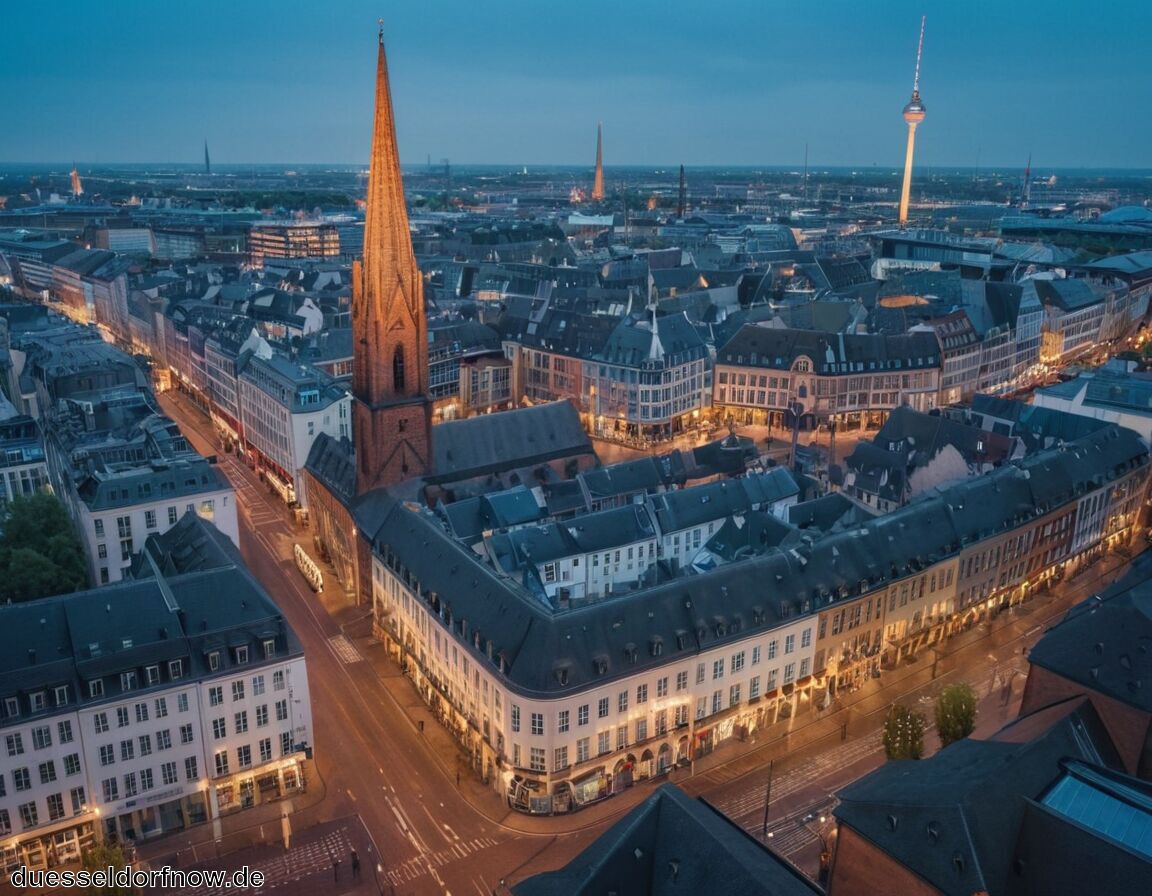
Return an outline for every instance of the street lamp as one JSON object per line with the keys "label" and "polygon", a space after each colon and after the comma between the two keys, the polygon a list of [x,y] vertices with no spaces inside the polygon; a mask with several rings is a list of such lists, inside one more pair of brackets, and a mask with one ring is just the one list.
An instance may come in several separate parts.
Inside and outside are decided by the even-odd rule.
{"label": "street lamp", "polygon": [[[813,828],[810,824],[816,817],[812,814],[807,814],[800,822],[807,830],[818,838],[821,844],[821,852],[819,858],[819,881],[822,885],[827,882],[829,872],[831,853],[826,839],[819,828]],[[826,815],[820,815],[818,820],[821,827],[827,820]]]}

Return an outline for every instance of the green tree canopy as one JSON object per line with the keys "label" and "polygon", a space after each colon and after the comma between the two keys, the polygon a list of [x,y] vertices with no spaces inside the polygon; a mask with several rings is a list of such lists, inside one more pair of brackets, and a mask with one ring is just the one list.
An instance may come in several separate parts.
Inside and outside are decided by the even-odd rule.
{"label": "green tree canopy", "polygon": [[971,686],[966,683],[957,683],[946,687],[941,691],[935,706],[935,717],[937,730],[942,746],[946,746],[971,734],[974,729],[977,712],[977,697]]}
{"label": "green tree canopy", "polygon": [[83,550],[62,503],[51,494],[42,493],[16,498],[8,505],[0,522],[0,567],[6,574],[0,578],[0,602],[16,602],[80,590],[88,585],[86,566]]}
{"label": "green tree canopy", "polygon": [[920,759],[923,754],[924,733],[926,725],[926,719],[922,714],[899,704],[894,704],[889,711],[884,724],[883,733],[883,742],[887,758],[893,760]]}
{"label": "green tree canopy", "polygon": [[[85,851],[82,857],[82,866],[86,871],[93,872],[111,867],[117,869],[125,867],[129,864],[123,849],[119,845],[99,844]],[[86,891],[93,896],[97,894],[129,894],[134,892],[134,888],[117,886],[113,883],[103,887],[89,886]]]}

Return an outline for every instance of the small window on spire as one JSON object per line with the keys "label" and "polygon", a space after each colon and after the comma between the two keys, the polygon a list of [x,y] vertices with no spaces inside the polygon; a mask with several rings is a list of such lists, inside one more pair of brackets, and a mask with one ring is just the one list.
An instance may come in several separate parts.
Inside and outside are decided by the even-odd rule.
{"label": "small window on spire", "polygon": [[403,391],[405,387],[405,365],[404,350],[403,346],[397,346],[394,351],[393,362],[393,383],[394,391],[398,393]]}

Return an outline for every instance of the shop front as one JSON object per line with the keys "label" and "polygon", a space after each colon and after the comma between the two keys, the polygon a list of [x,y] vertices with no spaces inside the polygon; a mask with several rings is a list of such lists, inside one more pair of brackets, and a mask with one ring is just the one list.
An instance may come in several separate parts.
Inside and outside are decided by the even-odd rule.
{"label": "shop front", "polygon": [[213,793],[218,814],[230,813],[273,801],[306,790],[301,759],[289,756],[278,763],[268,763],[257,769],[241,772],[215,782]]}

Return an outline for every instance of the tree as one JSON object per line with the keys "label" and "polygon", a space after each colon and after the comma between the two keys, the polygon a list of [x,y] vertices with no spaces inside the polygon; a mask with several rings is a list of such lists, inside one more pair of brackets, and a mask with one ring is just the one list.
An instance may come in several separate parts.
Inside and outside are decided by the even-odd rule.
{"label": "tree", "polygon": [[[85,851],[82,857],[82,867],[89,872],[93,872],[109,868],[120,869],[128,866],[129,862],[121,846],[108,844],[99,844]],[[86,891],[91,894],[129,894],[134,892],[134,888],[119,886],[113,883],[101,887],[89,886]]]}
{"label": "tree", "polygon": [[922,714],[899,704],[894,704],[889,711],[883,727],[883,742],[887,758],[893,760],[919,759],[923,754],[923,745],[926,720]]}
{"label": "tree", "polygon": [[971,686],[965,682],[946,686],[941,692],[935,706],[935,715],[937,731],[942,747],[969,736],[974,729],[977,712],[977,697]]}
{"label": "tree", "polygon": [[8,505],[0,522],[0,568],[7,572],[0,580],[0,602],[16,602],[75,591],[88,586],[87,571],[83,550],[64,507],[56,497],[46,492],[18,497]]}

